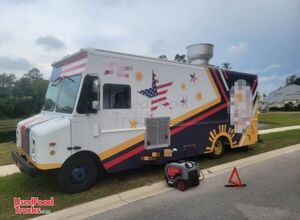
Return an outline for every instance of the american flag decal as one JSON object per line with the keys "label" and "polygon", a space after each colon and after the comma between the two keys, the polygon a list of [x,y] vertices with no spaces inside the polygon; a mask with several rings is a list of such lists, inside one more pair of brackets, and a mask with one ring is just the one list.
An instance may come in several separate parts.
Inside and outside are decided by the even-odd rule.
{"label": "american flag decal", "polygon": [[150,99],[151,99],[151,112],[155,111],[160,105],[167,106],[171,105],[167,99],[168,86],[169,87],[174,83],[172,82],[164,83],[160,83],[158,79],[156,79],[156,74],[155,74],[152,69],[152,87],[144,90],[139,91],[137,92],[145,96]]}

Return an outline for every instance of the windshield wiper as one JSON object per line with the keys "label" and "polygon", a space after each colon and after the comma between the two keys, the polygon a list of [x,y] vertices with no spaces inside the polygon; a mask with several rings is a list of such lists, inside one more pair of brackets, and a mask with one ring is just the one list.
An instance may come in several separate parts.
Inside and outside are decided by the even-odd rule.
{"label": "windshield wiper", "polygon": [[60,84],[61,81],[66,78],[73,82],[74,84],[75,82],[75,80],[70,77],[72,76],[61,76],[57,77],[54,81],[51,82],[59,81],[55,84],[52,84],[52,86],[58,86],[56,85]]}
{"label": "windshield wiper", "polygon": [[66,78],[70,80],[74,83],[75,83],[75,80],[70,77],[72,76],[63,76],[63,79]]}
{"label": "windshield wiper", "polygon": [[[53,83],[53,84],[50,85],[52,86],[58,86],[56,85],[60,84],[60,82],[64,79],[60,76],[58,77],[53,81],[50,83]],[[54,83],[55,82],[57,81],[57,83],[54,84]]]}

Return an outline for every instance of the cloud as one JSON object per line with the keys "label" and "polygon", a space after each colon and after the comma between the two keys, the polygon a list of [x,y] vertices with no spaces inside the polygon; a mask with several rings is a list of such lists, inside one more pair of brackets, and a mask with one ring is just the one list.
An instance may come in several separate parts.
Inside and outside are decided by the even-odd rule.
{"label": "cloud", "polygon": [[0,71],[24,71],[22,70],[27,71],[30,67],[31,66],[29,62],[29,61],[24,58],[12,58],[8,57],[0,56]]}
{"label": "cloud", "polygon": [[27,4],[36,2],[36,0],[25,0],[27,1],[21,0],[9,0],[5,1],[5,0],[3,1],[7,4],[10,4],[15,6],[16,5],[23,4]]}
{"label": "cloud", "polygon": [[256,68],[247,70],[244,72],[251,73],[258,73],[256,74],[263,73],[267,73],[273,71],[274,73],[274,71],[283,67],[287,65],[285,65],[276,63],[272,64],[269,64],[271,65],[261,68]]}
{"label": "cloud", "polygon": [[149,49],[151,54],[155,54],[156,55],[165,53],[164,52],[164,50],[167,50],[167,40],[163,38],[160,38],[154,41],[150,44]]}
{"label": "cloud", "polygon": [[293,75],[293,73],[288,73],[286,74],[274,74],[266,76],[262,76],[258,75],[259,78],[258,83],[259,87],[259,91],[264,93],[267,94],[271,92],[272,92],[280,87],[285,85],[286,78],[291,75]]}
{"label": "cloud", "polygon": [[8,40],[10,37],[11,39],[11,34],[8,32],[4,31],[0,31],[0,44],[4,44],[4,42]]}
{"label": "cloud", "polygon": [[36,44],[39,45],[44,46],[47,50],[60,49],[65,47],[65,45],[62,41],[57,38],[53,37],[55,36],[48,35],[46,36],[41,36],[36,40]]}
{"label": "cloud", "polygon": [[268,72],[274,69],[280,68],[284,66],[280,64],[272,64],[270,65],[265,68],[261,69],[260,73],[261,72]]}
{"label": "cloud", "polygon": [[[17,57],[23,57],[29,60],[35,66],[43,66],[61,58],[67,54],[71,54],[83,47],[91,47],[156,57],[161,54],[166,54],[170,60],[177,53],[181,54],[185,53],[185,47],[193,43],[209,42],[215,45],[214,56],[211,62],[217,65],[226,62],[230,62],[236,71],[260,67],[266,67],[272,63],[279,63],[284,64],[284,72],[291,72],[295,69],[299,69],[300,44],[296,44],[300,36],[299,22],[300,17],[299,10],[299,2],[292,0],[286,0],[284,5],[280,0],[266,1],[262,4],[260,0],[248,1],[237,1],[231,0],[230,3],[221,1],[192,0],[189,5],[177,0],[170,4],[170,0],[152,1],[122,0],[91,0],[88,4],[79,0],[51,1],[23,0],[5,0],[1,2],[0,17],[0,32],[8,32],[11,36],[2,40],[0,44],[0,56]],[[47,41],[47,35],[58,40],[58,48]],[[279,69],[273,68],[264,70],[274,74],[279,74]],[[45,68],[44,74],[50,74],[49,68]],[[286,61],[291,66],[285,66]],[[277,28],[281,27],[280,33]],[[210,22],[200,22],[205,20]]]}
{"label": "cloud", "polygon": [[275,74],[271,74],[273,75],[265,76],[259,76],[258,74],[258,91],[263,93],[268,94],[273,91],[275,90],[284,84],[284,82],[285,78],[277,75]]}
{"label": "cloud", "polygon": [[102,0],[101,2],[103,6],[112,7],[124,7],[133,6],[137,3],[133,0]]}
{"label": "cloud", "polygon": [[268,82],[278,79],[278,76],[276,75],[271,75],[269,76],[265,76],[259,77],[259,82],[261,83]]}
{"label": "cloud", "polygon": [[248,44],[241,42],[240,42],[236,44],[231,46],[227,49],[227,54],[231,55],[232,56],[240,56],[248,52]]}
{"label": "cloud", "polygon": [[247,70],[244,72],[253,73],[257,73],[255,74],[263,73],[267,73],[271,71],[273,71],[277,69],[283,68],[283,67],[287,65],[279,64],[271,64],[267,66],[262,68],[256,68]]}

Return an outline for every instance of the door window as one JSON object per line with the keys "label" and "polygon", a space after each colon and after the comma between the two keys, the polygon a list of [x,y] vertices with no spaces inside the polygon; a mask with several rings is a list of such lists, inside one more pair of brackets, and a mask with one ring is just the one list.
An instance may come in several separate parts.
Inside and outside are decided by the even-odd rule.
{"label": "door window", "polygon": [[103,87],[103,109],[127,109],[131,108],[131,89],[129,85],[111,84],[105,84]]}

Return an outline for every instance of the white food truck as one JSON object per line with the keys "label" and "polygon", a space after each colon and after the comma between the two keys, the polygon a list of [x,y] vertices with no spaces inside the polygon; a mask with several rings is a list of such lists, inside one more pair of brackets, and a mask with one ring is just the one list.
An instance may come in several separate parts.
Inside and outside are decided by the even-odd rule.
{"label": "white food truck", "polygon": [[208,64],[213,52],[213,44],[195,44],[187,47],[188,62],[176,62],[167,60],[94,49],[83,49],[52,64],[53,68],[43,108],[39,114],[19,122],[17,126],[17,151],[12,152],[13,159],[22,172],[32,175],[48,172],[53,172],[57,175],[58,185],[64,192],[73,193],[89,189],[95,182],[98,174],[104,172],[111,173],[153,164],[160,164],[205,153],[218,157],[222,155],[226,147],[235,148],[257,143],[257,76],[218,68]]}

